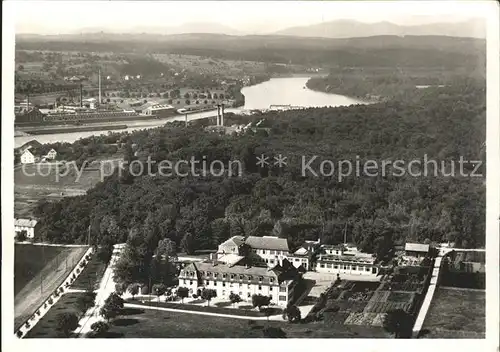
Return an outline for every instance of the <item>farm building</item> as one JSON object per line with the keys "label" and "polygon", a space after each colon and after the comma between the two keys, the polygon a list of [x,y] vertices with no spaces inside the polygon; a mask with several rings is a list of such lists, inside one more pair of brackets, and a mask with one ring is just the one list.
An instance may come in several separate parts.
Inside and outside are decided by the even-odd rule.
{"label": "farm building", "polygon": [[32,239],[35,237],[35,233],[37,229],[38,222],[34,219],[23,219],[19,218],[21,219],[16,219],[15,218],[14,227],[16,234],[23,231],[26,231],[26,236],[28,239]]}
{"label": "farm building", "polygon": [[410,243],[406,243],[405,246],[405,255],[408,256],[418,258],[422,258],[427,256],[430,252],[430,247],[428,244]]}
{"label": "farm building", "polygon": [[28,148],[21,154],[21,159],[20,159],[22,164],[31,164],[35,162],[35,157]]}

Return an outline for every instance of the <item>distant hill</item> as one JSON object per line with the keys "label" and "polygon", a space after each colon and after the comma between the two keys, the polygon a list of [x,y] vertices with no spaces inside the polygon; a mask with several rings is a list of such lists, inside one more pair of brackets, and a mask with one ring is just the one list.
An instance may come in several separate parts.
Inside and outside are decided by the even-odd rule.
{"label": "distant hill", "polygon": [[274,34],[279,35],[306,37],[343,38],[363,37],[389,35],[403,36],[410,35],[418,36],[423,35],[433,35],[461,37],[485,38],[485,34],[486,30],[484,21],[478,20],[472,20],[464,22],[450,23],[434,23],[421,25],[405,26],[399,25],[389,22],[365,23],[352,20],[337,20],[334,21],[305,26],[287,28],[274,33]]}

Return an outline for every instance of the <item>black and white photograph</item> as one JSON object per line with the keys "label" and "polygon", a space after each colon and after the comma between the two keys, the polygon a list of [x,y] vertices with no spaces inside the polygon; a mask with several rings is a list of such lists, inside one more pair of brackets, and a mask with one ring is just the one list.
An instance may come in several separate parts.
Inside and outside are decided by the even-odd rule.
{"label": "black and white photograph", "polygon": [[348,1],[7,1],[10,36],[4,30],[2,122],[2,306],[12,307],[7,319],[2,312],[2,336],[9,335],[10,347],[37,339],[38,348],[50,349],[46,339],[91,339],[106,342],[141,338],[150,345],[137,345],[140,351],[157,347],[160,339],[377,339],[372,350],[383,351],[385,341],[405,339],[475,342],[491,351],[498,350],[499,306],[499,236],[498,31],[499,6],[497,1]]}

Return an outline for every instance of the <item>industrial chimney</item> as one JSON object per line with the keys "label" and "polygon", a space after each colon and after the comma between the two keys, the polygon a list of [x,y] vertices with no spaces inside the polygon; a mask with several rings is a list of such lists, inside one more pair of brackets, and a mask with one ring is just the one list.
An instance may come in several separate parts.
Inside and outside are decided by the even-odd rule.
{"label": "industrial chimney", "polygon": [[220,104],[217,104],[217,118],[216,125],[219,126],[220,126],[220,108],[221,108]]}
{"label": "industrial chimney", "polygon": [[83,107],[83,91],[82,84],[80,84],[80,107]]}
{"label": "industrial chimney", "polygon": [[97,103],[101,104],[102,100],[101,99],[101,72],[99,68],[98,80],[99,90],[99,102]]}

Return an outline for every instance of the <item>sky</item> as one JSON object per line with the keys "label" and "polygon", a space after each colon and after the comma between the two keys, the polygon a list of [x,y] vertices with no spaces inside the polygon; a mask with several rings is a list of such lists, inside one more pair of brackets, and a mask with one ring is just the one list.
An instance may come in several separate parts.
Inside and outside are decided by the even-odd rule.
{"label": "sky", "polygon": [[488,4],[480,1],[390,1],[383,2],[371,1],[252,1],[143,1],[139,2],[133,1],[42,1],[10,0],[15,10],[16,33],[60,34],[67,33],[77,33],[97,28],[118,32],[132,32],[135,27],[160,27],[177,26],[184,23],[201,22],[212,22],[222,24],[248,34],[267,33],[294,26],[307,25],[341,19],[352,19],[364,22],[388,21],[398,24],[410,25],[435,22],[454,22],[484,17]]}

